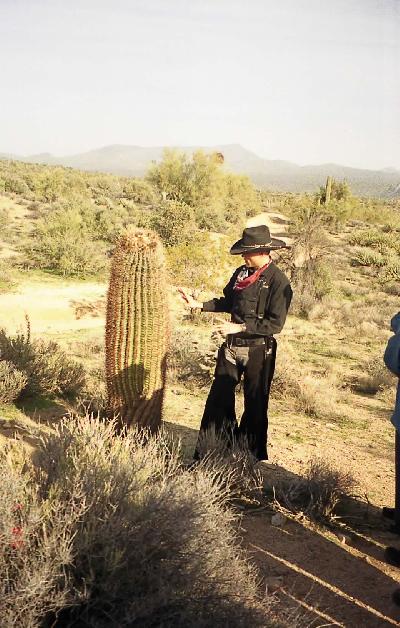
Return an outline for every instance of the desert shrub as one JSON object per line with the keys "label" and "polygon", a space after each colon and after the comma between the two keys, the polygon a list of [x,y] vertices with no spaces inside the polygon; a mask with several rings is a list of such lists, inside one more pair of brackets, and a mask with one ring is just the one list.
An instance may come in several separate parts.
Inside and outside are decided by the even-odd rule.
{"label": "desert shrub", "polygon": [[374,395],[387,389],[393,387],[395,379],[392,373],[387,368],[383,362],[381,355],[378,355],[374,358],[369,360],[364,366],[362,371],[358,375],[354,377],[351,383],[355,390],[362,393]]}
{"label": "desert shrub", "polygon": [[338,392],[336,382],[332,373],[317,375],[313,373],[300,361],[299,357],[287,343],[281,342],[278,348],[276,368],[272,385],[272,396],[276,399],[284,402],[294,410],[316,418],[327,417],[333,418],[337,412],[335,406]]}
{"label": "desert shrub", "polygon": [[308,318],[311,311],[314,305],[319,302],[332,291],[333,287],[332,273],[330,267],[320,258],[307,260],[301,268],[296,269],[292,276],[292,282],[294,294],[290,312],[301,317]]}
{"label": "desert shrub", "polygon": [[11,223],[10,215],[8,210],[3,208],[4,209],[0,209],[0,228],[1,238],[2,240],[6,240],[9,236],[10,235]]}
{"label": "desert shrub", "polygon": [[300,513],[317,522],[328,522],[334,518],[339,504],[354,490],[355,481],[351,474],[336,470],[323,460],[314,459],[310,461],[304,477],[298,477],[287,482],[279,483],[275,488],[275,497],[278,503],[285,508],[295,513]]}
{"label": "desert shrub", "polygon": [[25,195],[30,191],[24,179],[18,175],[10,172],[11,173],[5,174],[4,172],[3,176],[5,177],[5,183],[4,188],[5,192],[13,193],[18,194]]}
{"label": "desert shrub", "polygon": [[258,461],[251,452],[245,438],[237,438],[232,433],[218,434],[213,427],[204,432],[200,433],[196,448],[200,461],[197,468],[214,472],[221,486],[229,492],[230,499],[245,497],[256,499],[260,497],[260,491],[263,483],[261,473],[256,466]]}
{"label": "desert shrub", "polygon": [[227,223],[241,223],[246,215],[253,215],[261,209],[260,197],[248,177],[225,172],[222,168],[223,156],[219,153],[206,154],[201,150],[195,151],[191,157],[182,152],[171,150],[166,150],[160,163],[155,164],[149,169],[146,178],[159,192],[165,199],[181,202],[193,208],[196,220],[199,228],[225,231]]}
{"label": "desert shrub", "polygon": [[387,282],[396,281],[400,281],[400,258],[395,259],[390,259],[387,264],[381,276],[382,281]]}
{"label": "desert shrub", "polygon": [[291,308],[292,313],[301,316],[307,317],[312,307],[332,290],[333,285],[330,267],[326,260],[328,253],[326,232],[324,226],[324,220],[321,208],[310,206],[306,207],[302,206],[297,208],[293,213],[293,223],[292,227],[295,234],[293,246],[286,261],[287,270],[291,273],[291,282],[293,286],[294,296]]}
{"label": "desert shrub", "polygon": [[131,178],[123,179],[122,188],[123,197],[135,201],[136,203],[147,204],[151,205],[157,203],[158,197],[156,190],[150,183],[141,179]]}
{"label": "desert shrub", "polygon": [[171,338],[169,360],[169,372],[171,379],[180,382],[184,382],[185,386],[198,388],[209,386],[212,379],[215,368],[215,359],[218,343],[216,339],[210,339],[207,343],[201,342],[194,337],[193,330],[181,328],[173,333]]}
{"label": "desert shrub", "polygon": [[178,245],[182,243],[190,242],[194,237],[196,228],[193,211],[191,207],[185,203],[177,201],[165,201],[153,212],[151,220],[150,227],[156,231],[166,246],[171,246]]}
{"label": "desert shrub", "polygon": [[383,267],[387,261],[384,255],[380,252],[374,249],[370,248],[360,248],[353,253],[352,259],[352,263],[356,265],[364,266],[368,266]]}
{"label": "desert shrub", "polygon": [[29,322],[26,332],[19,332],[13,337],[8,335],[4,329],[0,329],[0,359],[10,362],[14,367],[24,375],[26,382],[20,393],[20,397],[40,394],[49,395],[75,396],[83,387],[85,383],[85,374],[83,366],[69,359],[56,343],[52,341],[46,342],[42,340],[31,340]]}
{"label": "desert shrub", "polygon": [[391,243],[392,239],[390,235],[384,233],[376,229],[370,229],[364,231],[358,232],[352,235],[349,241],[351,245],[355,245],[357,246],[377,248],[383,245],[387,245]]}
{"label": "desert shrub", "polygon": [[198,232],[195,239],[188,243],[184,243],[168,248],[166,252],[166,258],[171,280],[176,285],[183,285],[195,289],[220,292],[227,282],[238,262],[233,256],[229,255],[229,249],[231,241],[230,237],[220,236],[214,237],[212,233]]}
{"label": "desert shrub", "polygon": [[0,259],[0,293],[8,292],[8,291],[12,290],[16,283],[12,261],[8,258],[6,259]]}
{"label": "desert shrub", "polygon": [[76,409],[80,412],[102,416],[106,416],[108,409],[105,370],[104,360],[101,365],[95,368],[89,369],[86,375],[85,384],[79,392],[76,398]]}
{"label": "desert shrub", "polygon": [[8,464],[0,491],[0,509],[4,531],[0,575],[0,614],[4,628],[16,625],[42,626],[45,622],[66,625],[166,627],[247,626],[269,626],[266,608],[259,602],[255,570],[245,559],[238,546],[234,527],[235,517],[227,505],[229,486],[221,484],[221,472],[201,464],[193,473],[180,468],[178,449],[164,434],[153,439],[132,430],[125,436],[115,436],[113,425],[84,417],[64,421],[55,434],[45,438],[37,460],[39,471],[19,474]]}
{"label": "desert shrub", "polygon": [[65,211],[59,210],[40,220],[36,224],[33,239],[26,248],[26,252],[30,255],[36,266],[54,271],[64,276],[83,276],[95,274],[103,270],[106,264],[105,247],[103,243],[94,240],[88,230],[80,213],[74,210]]}
{"label": "desert shrub", "polygon": [[25,375],[14,367],[11,363],[4,360],[0,360],[0,403],[11,403],[17,399],[27,383],[27,379]]}

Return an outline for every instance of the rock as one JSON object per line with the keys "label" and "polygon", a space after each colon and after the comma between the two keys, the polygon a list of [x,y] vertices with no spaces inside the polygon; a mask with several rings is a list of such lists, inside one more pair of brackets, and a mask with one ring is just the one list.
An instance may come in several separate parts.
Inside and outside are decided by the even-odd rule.
{"label": "rock", "polygon": [[285,516],[280,513],[275,513],[271,518],[271,524],[276,527],[283,527],[285,524],[287,520]]}
{"label": "rock", "polygon": [[337,426],[335,424],[331,423],[326,423],[325,426],[330,429],[337,429]]}

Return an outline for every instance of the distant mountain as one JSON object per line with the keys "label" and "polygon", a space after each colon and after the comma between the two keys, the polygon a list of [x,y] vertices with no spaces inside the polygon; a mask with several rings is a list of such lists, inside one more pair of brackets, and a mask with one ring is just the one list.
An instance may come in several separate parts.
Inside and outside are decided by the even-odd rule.
{"label": "distant mountain", "polygon": [[[354,194],[369,196],[400,197],[400,171],[390,168],[379,170],[358,169],[336,164],[328,164],[300,166],[287,161],[263,159],[237,144],[228,144],[209,147],[189,146],[176,148],[188,153],[201,149],[207,152],[217,151],[224,154],[226,168],[234,172],[248,175],[258,186],[280,191],[300,192],[315,191],[320,185],[324,185],[327,176],[331,175],[338,179],[347,179]],[[0,154],[1,159],[15,159],[33,163],[39,163],[51,165],[61,165],[89,171],[101,171],[128,176],[143,176],[152,162],[161,160],[164,147],[147,147],[124,145],[111,145],[74,155],[59,157],[46,153],[24,157]]]}

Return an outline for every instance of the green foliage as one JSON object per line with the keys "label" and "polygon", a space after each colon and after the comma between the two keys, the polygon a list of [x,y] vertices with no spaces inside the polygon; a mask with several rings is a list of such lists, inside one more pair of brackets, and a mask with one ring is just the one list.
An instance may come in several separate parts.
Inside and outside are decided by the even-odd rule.
{"label": "green foliage", "polygon": [[188,242],[193,239],[196,226],[194,219],[194,212],[190,206],[181,201],[164,201],[155,211],[152,215],[149,226],[157,232],[166,246],[173,246]]}
{"label": "green foliage", "polygon": [[246,215],[253,215],[260,210],[261,205],[259,196],[248,178],[224,172],[219,154],[206,154],[201,151],[196,151],[191,157],[177,151],[167,150],[161,162],[152,166],[147,175],[147,180],[158,189],[159,193],[167,200],[172,200],[184,203],[194,209],[196,220],[199,228],[223,230],[226,222],[238,223],[242,221]]}
{"label": "green foliage", "polygon": [[380,268],[386,265],[386,259],[384,255],[374,249],[370,248],[362,248],[356,250],[353,255],[352,259],[354,264],[362,266],[371,266]]}
{"label": "green foliage", "polygon": [[357,245],[365,247],[371,247],[380,249],[383,245],[391,246],[395,245],[395,241],[392,235],[384,233],[376,229],[369,229],[364,231],[358,232],[352,235],[349,241],[351,245]]}
{"label": "green foliage", "polygon": [[2,478],[0,489],[0,613],[3,628],[26,626],[37,628],[46,625],[130,626],[175,628],[220,626],[260,628],[272,624],[268,616],[268,607],[259,600],[257,573],[240,551],[236,531],[236,517],[226,505],[235,475],[216,459],[211,462],[204,461],[194,473],[181,468],[178,447],[162,433],[156,439],[132,429],[126,436],[115,436],[115,426],[85,417],[65,420],[53,435],[45,437],[37,457],[38,471],[17,455],[17,448],[0,451]]}
{"label": "green foliage", "polygon": [[105,342],[106,354],[106,375],[109,410],[119,415],[119,422],[124,426],[138,425],[149,428],[153,431],[157,430],[161,425],[169,334],[169,320],[167,286],[163,252],[161,243],[157,235],[151,231],[129,229],[118,241],[113,255],[108,294]]}
{"label": "green foliage", "polygon": [[0,210],[0,229],[1,239],[4,240],[8,237],[11,225],[10,217],[9,212],[7,209],[3,208],[1,209]]}
{"label": "green foliage", "polygon": [[352,196],[350,186],[346,180],[340,181],[336,181],[333,177],[328,177],[326,186],[321,186],[319,192],[317,193],[317,197],[321,203],[328,203],[332,201],[343,201],[345,202],[350,200]]}
{"label": "green foliage", "polygon": [[59,210],[37,221],[35,228],[33,241],[27,245],[25,250],[37,267],[54,271],[64,276],[86,276],[95,274],[103,270],[106,264],[105,251],[105,245],[93,239],[79,212],[71,209],[66,211]]}
{"label": "green foliage", "polygon": [[353,263],[368,267],[379,268],[379,278],[384,283],[400,280],[400,244],[397,235],[390,232],[386,232],[381,229],[376,228],[361,231],[353,235],[350,239],[350,244],[355,246],[353,257]]}
{"label": "green foliage", "polygon": [[14,174],[10,174],[6,179],[5,177],[4,186],[4,191],[6,192],[24,195],[28,193],[29,189],[25,181],[19,176]]}
{"label": "green foliage", "polygon": [[29,323],[28,321],[26,333],[20,332],[13,337],[9,336],[4,329],[0,329],[0,360],[7,362],[24,375],[25,383],[18,396],[47,395],[76,396],[85,385],[85,372],[81,365],[69,359],[67,355],[63,352],[55,342],[46,342],[42,340],[31,340]]}
{"label": "green foliage", "polygon": [[299,207],[294,214],[293,228],[296,234],[288,265],[291,272],[291,277],[294,293],[294,297],[291,312],[307,317],[312,307],[332,290],[333,285],[331,271],[327,261],[325,221],[324,209],[317,206]]}
{"label": "green foliage", "polygon": [[25,374],[15,368],[12,363],[1,359],[0,362],[0,403],[12,403],[18,398],[27,383],[27,379]]}
{"label": "green foliage", "polygon": [[227,282],[227,276],[241,263],[228,253],[232,240],[225,236],[216,237],[204,232],[199,232],[194,240],[188,243],[184,243],[168,248],[166,252],[167,258],[167,264],[171,277],[171,281],[176,285],[182,285],[201,290],[221,290]]}

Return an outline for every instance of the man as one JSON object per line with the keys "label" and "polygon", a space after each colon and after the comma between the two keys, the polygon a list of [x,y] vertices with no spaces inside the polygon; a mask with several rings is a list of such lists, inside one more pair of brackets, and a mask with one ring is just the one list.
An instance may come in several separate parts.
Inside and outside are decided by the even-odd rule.
{"label": "man", "polygon": [[[251,451],[258,460],[267,460],[267,436],[268,420],[267,413],[270,388],[274,372],[277,345],[274,335],[280,332],[284,325],[292,296],[292,292],[288,279],[272,261],[269,251],[286,247],[285,242],[272,237],[266,225],[245,228],[241,239],[230,248],[231,255],[242,255],[245,264],[236,269],[223,291],[224,296],[201,304],[183,290],[179,291],[190,308],[199,308],[207,312],[226,312],[231,314],[231,322],[221,321],[217,328],[227,338],[219,350],[214,378],[207,400],[201,424],[200,434],[214,425],[216,432],[226,432],[247,438]],[[238,428],[235,411],[235,389],[242,376],[244,380],[244,411]],[[199,454],[196,448],[195,457]]]}

